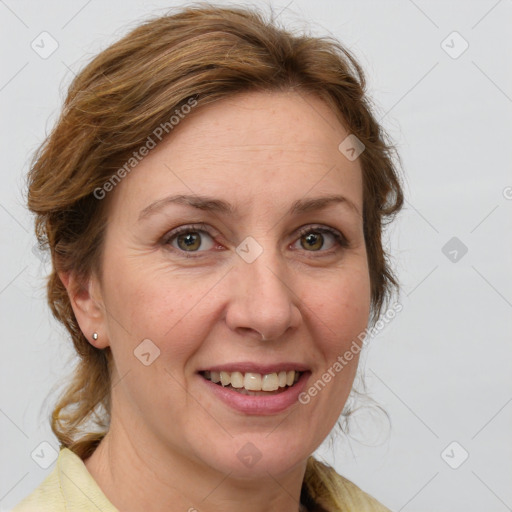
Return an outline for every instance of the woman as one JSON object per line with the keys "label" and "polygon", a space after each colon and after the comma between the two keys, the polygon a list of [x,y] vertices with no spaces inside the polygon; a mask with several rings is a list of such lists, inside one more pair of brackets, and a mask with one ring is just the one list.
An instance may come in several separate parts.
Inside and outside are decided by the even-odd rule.
{"label": "woman", "polygon": [[80,358],[72,382],[53,412],[52,427],[62,447],[54,471],[15,511],[103,510],[249,511],[383,511],[388,509],[311,455],[336,424],[351,389],[368,322],[375,323],[396,280],[387,264],[381,241],[382,224],[402,207],[402,191],[391,153],[364,93],[364,76],[353,56],[334,41],[287,33],[253,11],[205,5],[148,21],[97,56],[72,82],[59,123],[35,157],[29,177],[29,207],[35,214],[38,239],[51,250],[53,268],[48,283],[49,302],[55,317],[67,327]]}

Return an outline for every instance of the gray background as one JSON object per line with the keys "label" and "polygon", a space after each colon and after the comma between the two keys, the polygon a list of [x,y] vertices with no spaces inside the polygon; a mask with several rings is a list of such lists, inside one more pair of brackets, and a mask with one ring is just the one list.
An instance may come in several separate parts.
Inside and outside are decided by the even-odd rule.
{"label": "gray background", "polygon": [[[380,1],[288,0],[271,2],[277,15],[289,26],[302,27],[302,19],[317,34],[331,33],[352,49],[365,68],[379,118],[398,145],[407,179],[405,209],[386,237],[402,286],[402,312],[374,338],[362,361],[370,394],[389,413],[391,425],[367,408],[355,417],[353,438],[338,436],[333,449],[325,444],[317,454],[334,464],[337,470],[395,511],[512,511],[512,374],[510,370],[512,314],[512,129],[512,1]],[[44,279],[46,262],[35,250],[30,214],[24,208],[24,178],[32,153],[55,122],[66,88],[74,74],[93,56],[145,18],[162,12],[174,2],[110,1],[28,1],[0,0],[0,38],[2,57],[0,76],[1,135],[0,240],[1,245],[0,302],[1,354],[0,421],[0,509],[7,510],[34,488],[54,467],[42,468],[31,457],[31,453],[51,453],[47,444],[59,448],[46,420],[55,398],[55,387],[72,367],[65,333],[51,318],[45,303]],[[55,53],[44,59],[30,47],[45,30],[59,43]]]}

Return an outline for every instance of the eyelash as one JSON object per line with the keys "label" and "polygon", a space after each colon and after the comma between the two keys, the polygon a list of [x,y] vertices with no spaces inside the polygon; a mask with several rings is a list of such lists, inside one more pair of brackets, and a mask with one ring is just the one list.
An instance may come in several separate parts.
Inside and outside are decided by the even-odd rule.
{"label": "eyelash", "polygon": [[[207,225],[203,223],[198,224],[182,226],[166,234],[162,240],[162,244],[166,246],[170,245],[172,241],[182,234],[189,233],[207,233],[214,241],[215,235]],[[297,240],[308,234],[315,233],[324,233],[331,234],[334,238],[339,248],[349,248],[349,241],[337,230],[324,226],[316,226],[314,225],[299,229]],[[173,247],[171,248],[186,258],[194,258],[203,257],[200,253],[206,251],[191,251],[189,252]],[[334,248],[326,251],[306,251],[304,252],[321,253],[324,255],[332,255],[338,248]]]}

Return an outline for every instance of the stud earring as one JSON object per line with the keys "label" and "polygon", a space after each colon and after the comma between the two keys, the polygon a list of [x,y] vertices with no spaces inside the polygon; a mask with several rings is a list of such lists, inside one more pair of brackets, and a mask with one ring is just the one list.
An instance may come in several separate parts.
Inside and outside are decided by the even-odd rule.
{"label": "stud earring", "polygon": [[98,338],[99,337],[97,332],[94,332],[92,335],[93,340],[97,340]]}

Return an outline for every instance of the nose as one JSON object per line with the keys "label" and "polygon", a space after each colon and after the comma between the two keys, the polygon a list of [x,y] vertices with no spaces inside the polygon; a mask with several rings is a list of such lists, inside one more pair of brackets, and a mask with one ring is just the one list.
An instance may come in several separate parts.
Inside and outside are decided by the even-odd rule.
{"label": "nose", "polygon": [[254,262],[248,263],[241,258],[236,261],[235,266],[230,273],[229,288],[229,303],[227,307],[226,322],[230,329],[244,336],[250,335],[257,339],[270,340],[277,340],[293,330],[300,324],[301,314],[298,306],[299,299],[294,289],[297,285],[277,256],[268,254],[272,251],[264,251]]}

